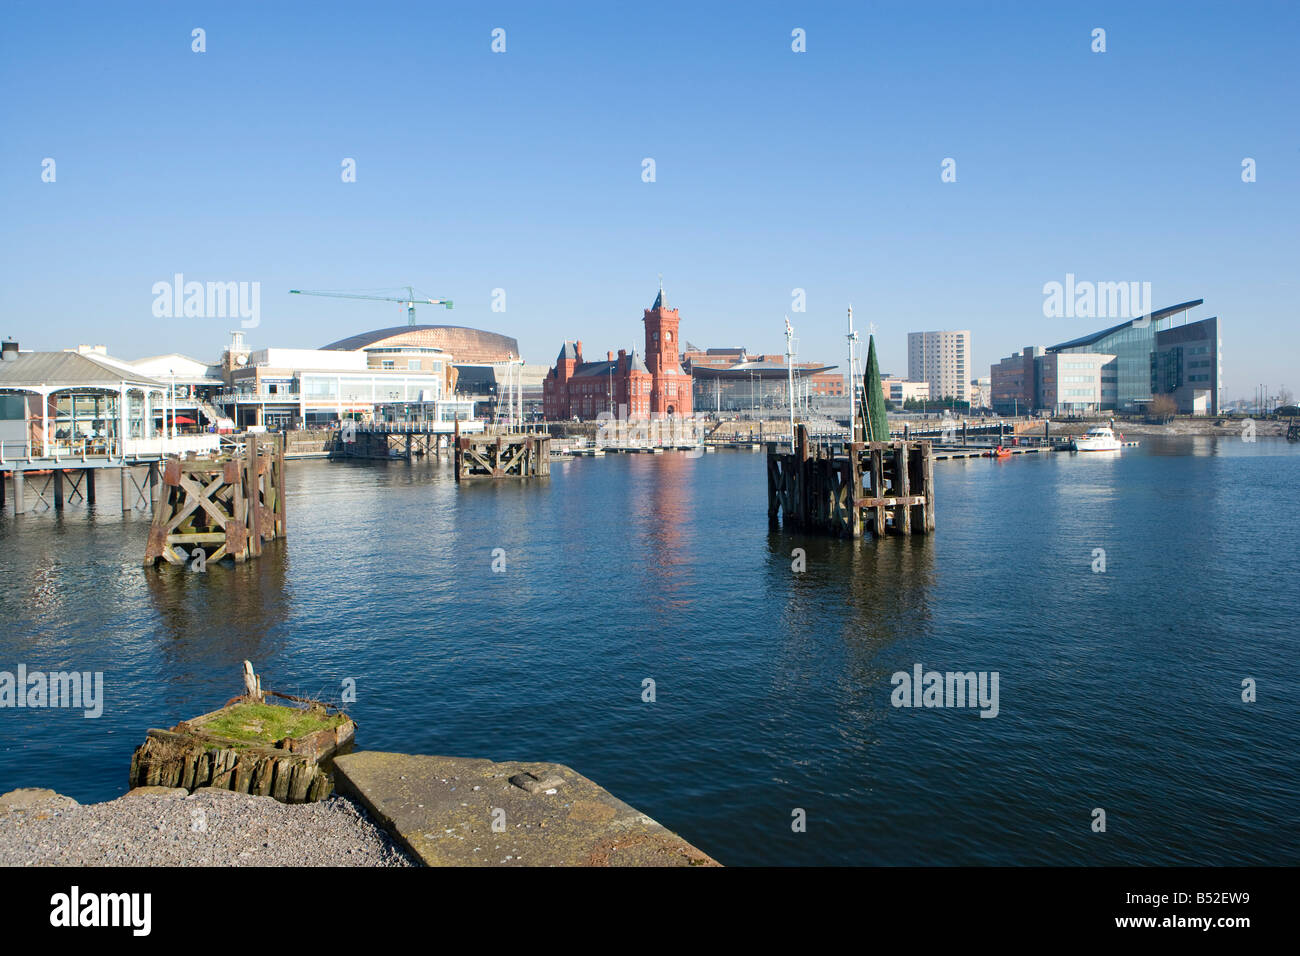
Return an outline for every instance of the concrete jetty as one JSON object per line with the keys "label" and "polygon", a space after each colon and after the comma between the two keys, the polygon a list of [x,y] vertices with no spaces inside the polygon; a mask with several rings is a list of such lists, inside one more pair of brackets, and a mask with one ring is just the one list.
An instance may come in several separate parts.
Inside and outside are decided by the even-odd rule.
{"label": "concrete jetty", "polygon": [[556,763],[498,762],[481,759],[362,751],[334,758],[335,789],[357,802],[404,847],[425,865],[437,866],[718,866],[712,858],[571,768]]}

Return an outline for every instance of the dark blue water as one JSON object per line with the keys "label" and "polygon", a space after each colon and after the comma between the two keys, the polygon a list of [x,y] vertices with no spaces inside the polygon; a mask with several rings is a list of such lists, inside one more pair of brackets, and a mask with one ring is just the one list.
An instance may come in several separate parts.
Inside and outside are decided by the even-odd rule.
{"label": "dark blue water", "polygon": [[[1300,450],[1284,441],[1148,439],[1119,456],[1059,454],[939,463],[937,536],[847,543],[769,532],[766,521],[764,456],[750,453],[614,457],[557,465],[549,482],[456,487],[445,464],[290,462],[289,541],[243,567],[142,570],[146,518],[120,515],[112,493],[91,513],[0,518],[0,669],[104,670],[108,703],[97,721],[66,710],[0,710],[0,789],[45,785],[90,802],[124,793],[130,756],[146,730],[215,708],[240,691],[241,660],[252,659],[270,688],[338,699],[345,678],[356,679],[360,748],[567,763],[728,864],[1300,863],[1300,709],[1297,705]],[[891,707],[891,674],[913,668],[1000,673],[999,713]],[[793,548],[807,550],[807,572],[791,572]],[[1094,807],[1107,811],[1107,832],[1091,832]],[[1257,681],[1258,701],[1242,702],[1242,679]],[[791,832],[794,809],[807,811],[807,832]],[[1093,573],[1093,548],[1106,549],[1106,572]],[[656,702],[642,702],[642,679],[655,680]],[[505,549],[505,573],[492,572],[493,549]]]}

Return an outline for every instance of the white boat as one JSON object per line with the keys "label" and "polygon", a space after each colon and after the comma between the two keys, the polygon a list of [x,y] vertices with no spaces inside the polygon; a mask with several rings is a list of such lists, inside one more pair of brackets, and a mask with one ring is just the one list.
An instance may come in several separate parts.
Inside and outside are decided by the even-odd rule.
{"label": "white boat", "polygon": [[1073,450],[1082,452],[1087,451],[1118,451],[1123,446],[1109,426],[1098,426],[1089,429],[1085,434],[1076,438],[1073,443]]}

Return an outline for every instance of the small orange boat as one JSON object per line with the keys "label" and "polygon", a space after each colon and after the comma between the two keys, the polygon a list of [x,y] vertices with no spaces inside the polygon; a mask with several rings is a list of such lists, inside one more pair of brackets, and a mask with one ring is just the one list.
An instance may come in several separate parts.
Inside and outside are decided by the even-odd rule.
{"label": "small orange boat", "polygon": [[999,459],[1008,458],[1013,454],[1010,450],[1000,445],[992,451],[987,453],[988,457]]}

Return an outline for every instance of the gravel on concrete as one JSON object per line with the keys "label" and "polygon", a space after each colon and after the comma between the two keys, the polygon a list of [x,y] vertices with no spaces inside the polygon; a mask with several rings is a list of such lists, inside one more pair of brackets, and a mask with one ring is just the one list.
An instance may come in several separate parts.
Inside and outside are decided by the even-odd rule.
{"label": "gravel on concrete", "polygon": [[0,866],[84,865],[93,866],[410,866],[417,864],[355,802],[337,795],[316,803],[287,805],[270,798],[208,788],[189,794],[183,789],[145,787],[108,802],[85,805],[49,790],[24,789],[0,796]]}

